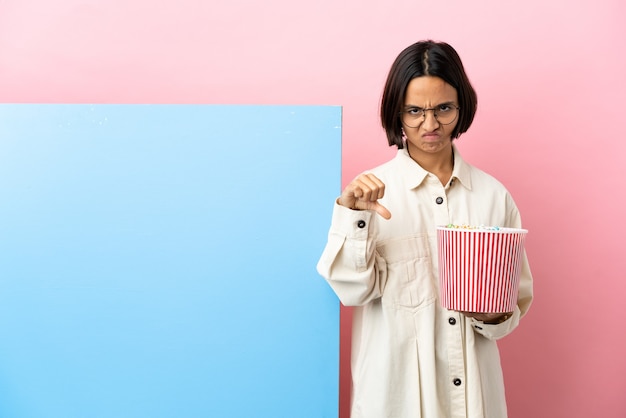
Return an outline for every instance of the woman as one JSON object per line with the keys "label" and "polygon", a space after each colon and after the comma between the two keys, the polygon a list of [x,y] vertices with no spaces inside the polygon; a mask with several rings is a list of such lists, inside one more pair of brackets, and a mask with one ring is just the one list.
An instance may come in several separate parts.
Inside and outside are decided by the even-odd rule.
{"label": "woman", "polygon": [[524,254],[518,303],[513,313],[480,314],[445,310],[438,302],[436,226],[449,224],[521,227],[520,215],[512,197],[501,183],[463,160],[453,142],[471,126],[478,100],[456,51],[447,43],[423,41],[410,46],[400,53],[390,69],[381,102],[381,120],[390,145],[399,148],[394,159],[359,176],[343,190],[334,207],[328,241],[318,265],[318,271],[325,277],[344,305],[354,306],[352,334],[352,418],[369,417],[431,418],[456,417],[481,418],[502,418],[507,416],[502,372],[496,340],[512,332],[528,309],[532,299],[532,277]]}

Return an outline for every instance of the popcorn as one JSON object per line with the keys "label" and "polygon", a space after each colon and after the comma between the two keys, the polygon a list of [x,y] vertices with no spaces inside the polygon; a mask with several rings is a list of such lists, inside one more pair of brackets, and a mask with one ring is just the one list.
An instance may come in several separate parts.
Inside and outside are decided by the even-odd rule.
{"label": "popcorn", "polygon": [[449,224],[445,226],[447,227],[445,228],[463,229],[470,230],[481,230],[492,231],[496,231],[500,230],[500,227],[496,226],[488,226],[482,225],[478,226],[460,225]]}

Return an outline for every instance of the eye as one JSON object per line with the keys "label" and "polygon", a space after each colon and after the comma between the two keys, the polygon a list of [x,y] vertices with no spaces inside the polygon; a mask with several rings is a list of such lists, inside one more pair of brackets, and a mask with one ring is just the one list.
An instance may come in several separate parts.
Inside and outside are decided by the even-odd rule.
{"label": "eye", "polygon": [[416,107],[412,108],[408,108],[406,111],[407,114],[413,116],[421,116],[423,113],[423,109]]}
{"label": "eye", "polygon": [[449,104],[443,104],[438,106],[438,112],[443,113],[449,112],[453,110],[453,107]]}

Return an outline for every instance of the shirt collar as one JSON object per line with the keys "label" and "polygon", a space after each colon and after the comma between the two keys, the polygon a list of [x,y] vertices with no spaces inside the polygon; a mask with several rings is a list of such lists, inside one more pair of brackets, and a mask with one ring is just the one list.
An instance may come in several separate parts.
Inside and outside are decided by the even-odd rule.
{"label": "shirt collar", "polygon": [[453,144],[454,160],[454,166],[452,176],[453,179],[457,180],[465,187],[469,190],[473,189],[472,188],[471,179],[471,168],[469,164],[463,159],[455,146]]}
{"label": "shirt collar", "polygon": [[[405,173],[405,177],[407,180],[406,184],[409,189],[413,189],[419,186],[424,180],[428,176],[429,172],[425,170],[411,158],[408,152],[408,148],[404,147],[403,149],[399,149],[396,157],[403,173]],[[456,147],[453,144],[454,162],[452,177],[456,182],[457,180],[465,187],[471,190],[471,182],[470,167],[462,158]]]}

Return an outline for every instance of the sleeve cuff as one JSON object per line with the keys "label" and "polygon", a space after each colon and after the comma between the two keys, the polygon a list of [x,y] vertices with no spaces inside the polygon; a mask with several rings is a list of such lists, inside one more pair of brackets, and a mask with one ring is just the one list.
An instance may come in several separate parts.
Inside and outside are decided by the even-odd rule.
{"label": "sleeve cuff", "polygon": [[478,333],[491,340],[497,340],[507,335],[515,329],[519,323],[520,315],[520,311],[519,307],[516,307],[514,312],[508,318],[497,324],[491,324],[471,318],[470,319],[473,329]]}

